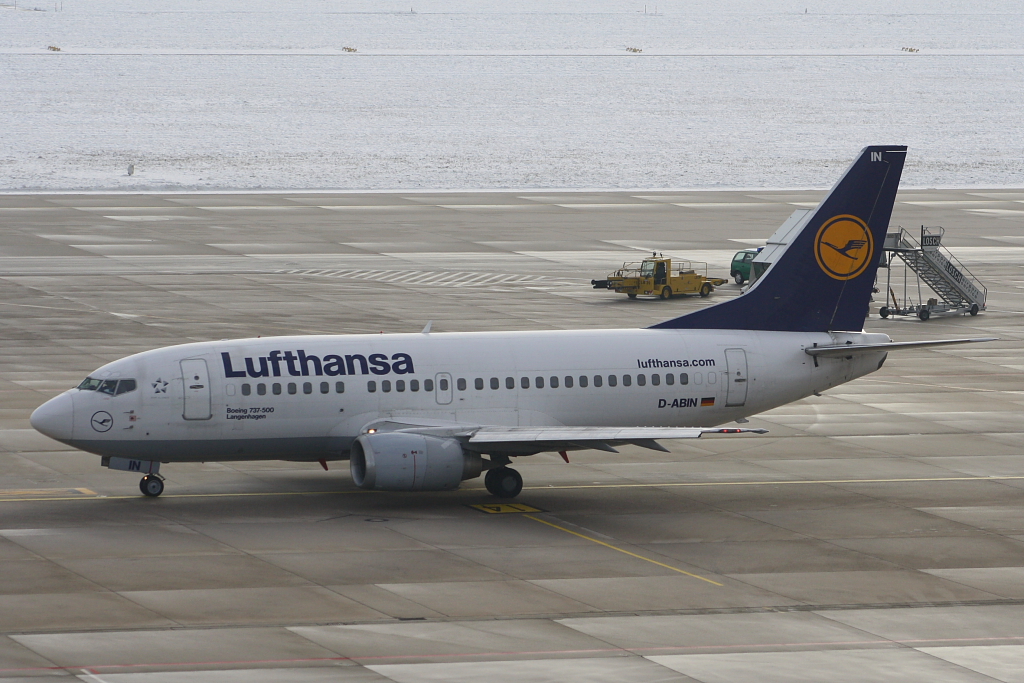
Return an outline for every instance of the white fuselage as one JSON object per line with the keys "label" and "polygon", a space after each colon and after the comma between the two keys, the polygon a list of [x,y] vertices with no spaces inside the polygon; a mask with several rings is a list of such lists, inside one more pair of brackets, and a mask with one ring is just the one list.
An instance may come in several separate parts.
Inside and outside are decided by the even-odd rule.
{"label": "white fuselage", "polygon": [[97,380],[134,379],[138,388],[116,395],[95,390],[72,389],[64,395],[74,419],[56,438],[93,453],[166,462],[185,461],[273,459],[308,460],[345,458],[353,440],[372,423],[389,418],[470,425],[707,427],[723,424],[782,405],[875,371],[884,360],[885,351],[846,358],[813,358],[802,350],[808,346],[889,341],[884,334],[765,332],[751,331],[591,330],[571,331],[455,333],[281,337],[186,344],[141,353],[105,365],[90,376]]}

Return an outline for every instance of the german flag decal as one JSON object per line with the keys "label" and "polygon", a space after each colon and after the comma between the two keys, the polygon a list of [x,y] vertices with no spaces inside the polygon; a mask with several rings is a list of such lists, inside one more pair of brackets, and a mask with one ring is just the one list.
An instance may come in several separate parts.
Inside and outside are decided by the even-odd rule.
{"label": "german flag decal", "polygon": [[701,404],[700,402],[701,407],[709,407],[715,405],[715,397],[707,397],[701,399]]}

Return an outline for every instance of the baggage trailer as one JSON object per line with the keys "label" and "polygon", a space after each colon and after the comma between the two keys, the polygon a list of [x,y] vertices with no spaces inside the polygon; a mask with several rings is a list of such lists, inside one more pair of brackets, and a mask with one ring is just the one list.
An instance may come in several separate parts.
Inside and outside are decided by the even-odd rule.
{"label": "baggage trailer", "polygon": [[724,285],[728,281],[723,278],[707,278],[707,263],[692,261],[678,261],[677,270],[673,271],[672,259],[655,254],[641,262],[624,263],[622,267],[609,275],[607,279],[590,281],[595,289],[610,289],[619,293],[625,293],[631,299],[635,299],[638,295],[655,296],[665,299],[669,299],[678,294],[709,296],[717,286]]}

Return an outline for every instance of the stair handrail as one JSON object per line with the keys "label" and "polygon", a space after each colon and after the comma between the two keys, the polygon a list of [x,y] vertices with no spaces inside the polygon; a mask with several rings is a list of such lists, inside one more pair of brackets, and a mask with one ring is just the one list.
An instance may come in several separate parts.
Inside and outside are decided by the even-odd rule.
{"label": "stair handrail", "polygon": [[974,288],[981,292],[982,296],[982,306],[984,307],[987,302],[987,287],[947,249],[941,245],[941,238],[944,234],[944,228],[937,226],[929,227],[922,225],[921,230],[922,237],[921,242],[923,252],[926,237],[935,236],[939,238],[934,246],[927,249],[937,251],[959,271],[969,282]]}

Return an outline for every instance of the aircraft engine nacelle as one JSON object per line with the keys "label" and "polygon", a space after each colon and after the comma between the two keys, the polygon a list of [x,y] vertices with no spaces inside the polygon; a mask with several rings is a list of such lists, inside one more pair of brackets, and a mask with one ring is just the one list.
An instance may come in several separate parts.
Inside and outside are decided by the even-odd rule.
{"label": "aircraft engine nacelle", "polygon": [[412,491],[433,491],[457,489],[461,481],[479,476],[482,468],[482,460],[479,454],[464,451],[457,439],[433,437],[406,433],[385,432],[360,435],[353,444],[350,456],[350,468],[354,483],[361,488],[369,490]]}

